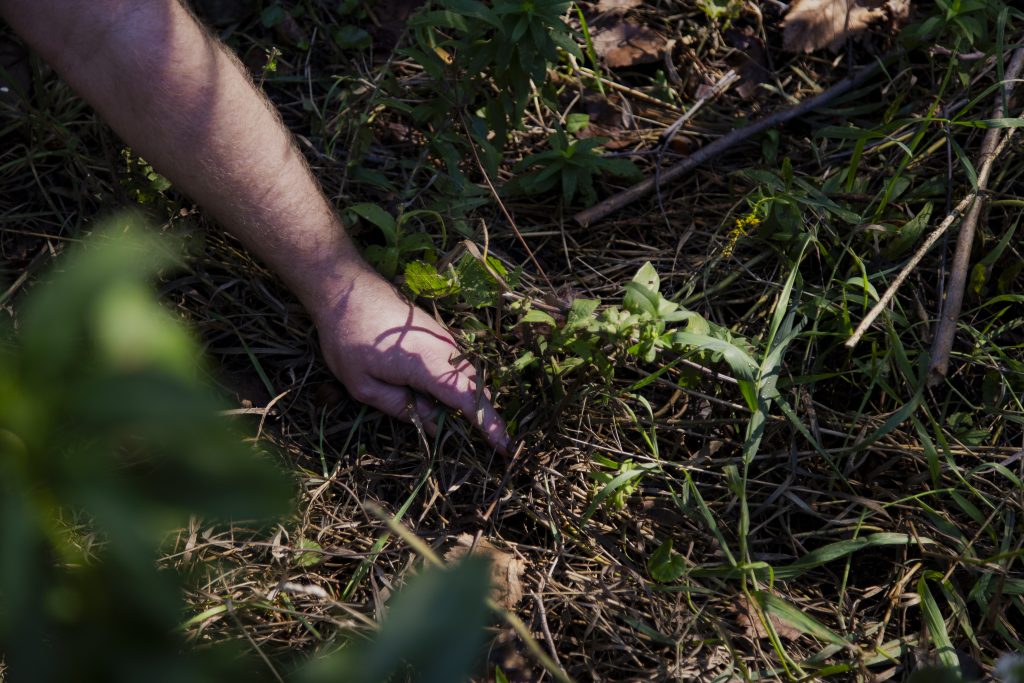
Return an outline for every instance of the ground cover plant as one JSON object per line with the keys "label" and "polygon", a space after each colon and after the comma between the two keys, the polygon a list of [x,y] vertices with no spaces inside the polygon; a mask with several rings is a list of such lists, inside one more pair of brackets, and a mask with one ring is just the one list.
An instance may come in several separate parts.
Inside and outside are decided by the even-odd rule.
{"label": "ground cover plant", "polygon": [[[298,137],[314,171],[377,267],[457,331],[524,447],[508,459],[489,453],[454,415],[435,439],[382,417],[349,399],[318,359],[314,328],[285,289],[109,133],[48,69],[4,40],[7,93],[0,102],[0,221],[5,319],[22,328],[39,279],[59,253],[92,232],[93,217],[125,204],[141,206],[163,231],[183,232],[191,259],[159,280],[160,299],[193,328],[211,362],[204,374],[236,400],[231,419],[248,419],[257,443],[274,446],[301,486],[296,511],[270,528],[194,516],[164,540],[160,567],[189,577],[183,629],[196,650],[227,643],[254,654],[259,675],[292,679],[310,657],[331,669],[393,612],[413,613],[392,597],[428,564],[455,564],[474,547],[492,561],[494,616],[471,668],[476,680],[934,680],[942,669],[954,681],[993,675],[1002,656],[1023,650],[1024,264],[1020,250],[1022,97],[1011,85],[1024,31],[1024,14],[1003,2],[886,3],[861,26],[813,26],[813,4],[752,3],[676,0],[543,3],[459,0],[283,3],[239,0],[197,3],[197,9],[238,53]],[[680,175],[670,169],[724,138],[824,94],[828,102],[747,137]],[[943,308],[961,275],[964,294],[946,370],[934,366]],[[574,218],[643,178],[651,178],[650,194],[599,218]],[[379,652],[409,654],[431,631],[387,636]],[[977,192],[979,209],[966,265],[957,238],[973,212],[961,201]],[[901,276],[891,300],[852,346],[847,342]],[[452,676],[428,655],[414,666],[423,675]],[[866,69],[873,70],[833,98],[834,87]],[[952,227],[917,254],[948,215]],[[451,599],[421,587],[420,604]],[[398,657],[382,655],[382,677]],[[480,583],[472,566],[458,580]]]}

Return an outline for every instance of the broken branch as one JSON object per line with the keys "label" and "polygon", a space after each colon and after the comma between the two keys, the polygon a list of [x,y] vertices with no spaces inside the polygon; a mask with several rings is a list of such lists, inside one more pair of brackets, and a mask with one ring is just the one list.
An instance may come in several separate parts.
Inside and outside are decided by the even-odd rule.
{"label": "broken branch", "polygon": [[703,163],[716,157],[737,144],[774,127],[778,126],[827,104],[866,81],[880,69],[877,64],[865,68],[856,74],[843,80],[821,93],[789,109],[777,112],[746,127],[736,129],[701,148],[669,168],[587,209],[575,214],[574,218],[578,224],[585,227],[630,204],[653,191],[660,183],[675,180]]}
{"label": "broken branch", "polygon": [[[970,208],[979,207],[981,203],[975,201],[984,190],[993,164],[1006,147],[1011,135],[1007,135],[986,158],[984,145],[981,159],[984,163],[978,177],[978,185],[960,201],[928,236],[858,326],[845,345],[851,349],[855,346],[877,318],[887,307],[904,281],[947,230]],[[1018,49],[1011,66],[1011,70],[1017,65],[1017,72],[1007,71],[1007,80],[1015,79],[1019,75],[1021,64],[1019,63],[1023,49]],[[999,129],[990,129],[986,135],[986,143],[992,133],[996,133],[993,139],[998,140]],[[932,359],[936,357],[936,344],[932,352]],[[999,109],[1001,113],[1002,94],[1000,92]],[[963,284],[961,283],[960,296],[962,301]],[[956,284],[951,280],[950,289]],[[948,311],[944,309],[943,320]],[[935,341],[938,341],[939,333],[937,332]],[[1015,129],[1009,129],[1011,134]]]}
{"label": "broken branch", "polygon": [[[960,228],[943,306],[931,351],[928,378],[929,385],[936,385],[947,376],[950,354],[964,297],[972,248],[978,220],[985,202],[984,193],[996,159],[1014,135],[1015,128],[1006,129],[992,128],[985,133],[980,154],[980,169],[977,181],[978,198],[972,204]],[[998,91],[992,119],[999,119],[1005,116],[1004,106],[1013,90],[1024,66],[1024,48],[1017,48],[1005,75],[1003,87]]]}

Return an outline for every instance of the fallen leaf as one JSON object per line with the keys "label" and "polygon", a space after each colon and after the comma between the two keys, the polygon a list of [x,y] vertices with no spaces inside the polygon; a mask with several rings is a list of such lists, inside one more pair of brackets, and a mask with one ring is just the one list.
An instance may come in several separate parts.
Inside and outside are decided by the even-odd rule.
{"label": "fallen leaf", "polygon": [[612,12],[614,11],[621,12],[641,6],[645,0],[598,0],[597,7],[598,12]]}
{"label": "fallen leaf", "polygon": [[746,26],[741,28],[731,28],[725,31],[724,36],[727,42],[735,51],[730,59],[730,63],[737,71],[741,79],[736,86],[737,93],[745,99],[750,99],[756,94],[759,85],[768,81],[770,76],[766,51],[763,40],[756,34],[752,28]]}
{"label": "fallen leaf", "polygon": [[901,27],[909,14],[910,0],[795,0],[790,6],[784,20],[784,49],[791,52],[803,52],[808,53],[827,47],[836,52],[845,42],[862,34],[872,25],[885,23],[890,31],[895,32]]}
{"label": "fallen leaf", "polygon": [[613,106],[614,96],[610,97],[585,97],[581,107],[588,117],[588,125],[577,132],[577,137],[581,139],[593,137],[603,137],[608,139],[601,145],[608,150],[619,150],[635,144],[637,140],[637,134],[632,130],[633,124],[633,118],[627,109],[621,106]]}
{"label": "fallen leaf", "polygon": [[[755,639],[769,639],[769,633],[757,611],[756,605],[743,594],[735,601],[734,608],[737,613],[737,621],[748,637]],[[763,611],[764,616],[770,621],[776,632],[781,639],[791,641],[796,641],[802,636],[802,632],[780,616]]]}
{"label": "fallen leaf", "polygon": [[445,560],[451,562],[461,559],[470,554],[471,546],[474,555],[488,557],[491,561],[492,598],[507,609],[511,610],[520,602],[523,596],[521,578],[525,570],[525,563],[514,555],[500,550],[484,538],[480,538],[473,547],[474,535],[465,533],[458,536],[455,544],[445,555]]}
{"label": "fallen leaf", "polygon": [[649,28],[630,22],[620,22],[613,25],[597,29],[593,35],[594,51],[604,59],[605,65],[612,69],[633,66],[639,64],[656,62],[660,60],[668,44],[665,38]]}

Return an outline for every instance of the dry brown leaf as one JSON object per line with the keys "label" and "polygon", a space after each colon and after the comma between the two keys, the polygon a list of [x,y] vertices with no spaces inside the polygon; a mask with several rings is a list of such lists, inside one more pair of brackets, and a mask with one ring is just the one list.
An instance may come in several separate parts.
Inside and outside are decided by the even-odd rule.
{"label": "dry brown leaf", "polygon": [[668,42],[665,38],[649,28],[630,22],[620,22],[610,26],[598,29],[593,35],[594,51],[605,60],[606,67],[613,69],[633,66],[638,64],[656,62],[660,60]]}
{"label": "dry brown leaf", "polygon": [[609,97],[587,97],[583,100],[582,109],[589,117],[589,124],[576,134],[580,138],[599,137],[608,138],[602,146],[608,150],[618,150],[626,148],[636,143],[638,135],[632,130],[633,124],[633,118],[628,109],[611,104],[617,99],[613,95]]}
{"label": "dry brown leaf", "polygon": [[[769,633],[757,612],[757,608],[744,594],[735,601],[734,608],[737,613],[737,621],[748,637],[756,639],[769,639]],[[795,641],[801,637],[802,632],[787,621],[777,615],[763,612],[765,617],[769,620],[780,638],[784,640]]]}
{"label": "dry brown leaf", "polygon": [[757,94],[759,85],[766,82],[770,79],[767,54],[763,40],[749,27],[734,27],[723,32],[727,42],[735,51],[730,59],[730,65],[736,69],[740,76],[740,81],[735,88],[738,94],[745,99],[751,99]]}
{"label": "dry brown leaf", "polygon": [[598,0],[597,7],[598,12],[609,12],[616,11],[621,12],[641,6],[645,0]]}
{"label": "dry brown leaf", "polygon": [[472,546],[474,555],[488,557],[491,561],[492,598],[507,609],[511,610],[521,601],[523,594],[521,578],[525,570],[525,563],[514,555],[500,550],[484,538],[480,538],[473,547],[474,536],[467,533],[458,536],[455,544],[445,555],[445,560],[451,562],[464,558],[469,554]]}
{"label": "dry brown leaf", "polygon": [[910,7],[910,0],[796,0],[791,4],[784,20],[784,49],[791,52],[803,52],[808,53],[827,47],[836,52],[845,42],[862,34],[873,24],[887,23],[891,31],[897,31],[907,19]]}

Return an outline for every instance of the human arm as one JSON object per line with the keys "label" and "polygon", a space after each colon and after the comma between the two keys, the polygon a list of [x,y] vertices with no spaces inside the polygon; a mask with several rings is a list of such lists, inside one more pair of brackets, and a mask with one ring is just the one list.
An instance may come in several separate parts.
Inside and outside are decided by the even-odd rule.
{"label": "human arm", "polygon": [[413,405],[428,428],[432,426],[432,397],[463,412],[498,447],[506,446],[505,426],[489,402],[481,397],[471,363],[455,359],[461,354],[450,334],[427,314],[406,301],[362,260],[316,183],[272,106],[256,89],[230,52],[207,34],[177,0],[0,0],[0,14],[81,94],[128,144],[281,276],[311,314],[317,325],[326,363],[355,397],[393,416],[408,418],[408,407]]}

